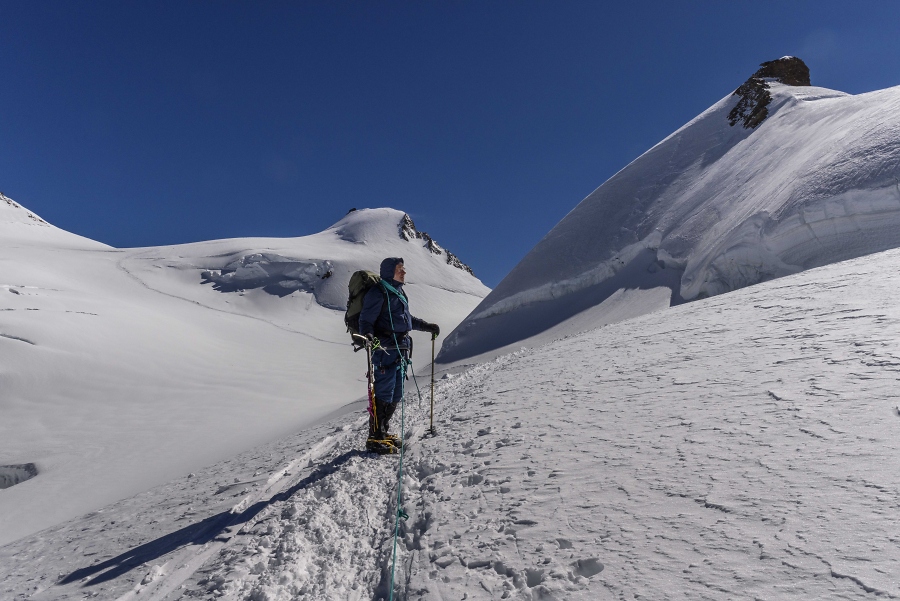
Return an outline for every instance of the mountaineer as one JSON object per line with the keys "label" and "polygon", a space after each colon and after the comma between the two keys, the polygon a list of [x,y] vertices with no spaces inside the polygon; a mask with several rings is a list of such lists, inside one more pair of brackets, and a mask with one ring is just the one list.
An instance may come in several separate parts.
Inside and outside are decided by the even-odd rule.
{"label": "mountaineer", "polygon": [[394,453],[403,445],[400,439],[389,431],[390,420],[396,408],[403,398],[406,370],[411,358],[412,342],[408,332],[415,330],[430,332],[435,339],[441,330],[438,325],[421,320],[410,313],[409,301],[403,289],[406,274],[403,258],[391,257],[383,260],[380,266],[380,283],[368,289],[364,296],[362,309],[359,315],[359,333],[370,340],[372,351],[372,366],[374,373],[374,407],[370,409],[369,430],[366,447],[369,452]]}

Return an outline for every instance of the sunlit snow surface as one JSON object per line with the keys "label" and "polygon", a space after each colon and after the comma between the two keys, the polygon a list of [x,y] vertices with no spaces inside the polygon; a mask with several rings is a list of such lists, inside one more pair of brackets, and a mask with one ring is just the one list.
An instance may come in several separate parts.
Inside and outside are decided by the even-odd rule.
{"label": "sunlit snow surface", "polygon": [[[398,599],[860,599],[900,597],[900,446],[897,383],[900,376],[900,251],[895,250],[828,266],[612,325],[475,365],[437,382],[437,438],[424,438],[428,402],[409,401],[403,506],[410,519],[402,521],[396,578]],[[377,599],[385,597],[389,580],[397,458],[363,456],[364,420],[347,416],[268,445],[0,549],[0,595],[5,599],[209,599]]]}
{"label": "sunlit snow surface", "polygon": [[[900,246],[900,86],[855,96],[817,87],[794,87],[771,82],[772,101],[767,119],[755,130],[729,126],[726,116],[738,99],[727,96],[629,164],[580,203],[537,244],[447,340],[439,361],[458,361],[521,341],[606,300],[618,290],[669,289],[670,297],[651,304],[656,308],[717,294],[819,266]],[[596,326],[618,320],[623,307],[613,302],[615,313],[594,312]]]}
{"label": "sunlit snow surface", "polygon": [[[470,274],[446,264],[446,257],[431,254],[420,240],[406,241],[399,237],[400,210],[378,209],[355,211],[321,234],[291,239],[232,239],[158,248],[116,249],[57,229],[5,197],[0,197],[0,465],[36,464],[38,476],[0,491],[0,544],[98,508],[296,430],[365,395],[365,359],[353,351],[342,320],[350,274],[357,269],[376,270],[385,256],[402,256],[406,261],[413,314],[451,330],[489,290]],[[431,362],[429,336],[417,334],[416,368]],[[235,286],[221,286],[211,277],[224,271],[239,275]]]}

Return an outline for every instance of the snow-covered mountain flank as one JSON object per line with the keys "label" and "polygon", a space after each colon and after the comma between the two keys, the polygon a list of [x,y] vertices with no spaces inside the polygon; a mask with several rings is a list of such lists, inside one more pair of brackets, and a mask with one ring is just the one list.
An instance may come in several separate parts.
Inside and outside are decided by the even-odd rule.
{"label": "snow-covered mountain flank", "polygon": [[798,58],[786,57],[765,64],[744,84],[632,162],[589,195],[542,239],[445,342],[439,361],[452,362],[497,349],[536,335],[549,337],[612,322],[690,300],[711,296],[818,266],[900,246],[900,87],[856,95],[810,86],[808,69]]}
{"label": "snow-covered mountain flank", "polygon": [[[489,291],[457,258],[417,231],[407,215],[392,209],[355,210],[320,234],[290,239],[247,238],[152,248],[116,249],[56,228],[5,196],[0,196],[0,416],[0,545],[133,494],[309,424],[365,395],[365,357],[352,351],[343,321],[349,275],[357,269],[376,270],[384,256],[404,257],[413,313],[451,330]],[[417,368],[430,362],[429,335],[420,336],[414,359]]]}
{"label": "snow-covered mountain flank", "polygon": [[[399,521],[394,600],[459,600],[766,599],[775,601],[900,599],[900,524],[900,443],[896,385],[900,364],[899,249],[831,265],[590,331],[537,348],[521,350],[437,380],[437,437],[426,437],[429,403],[407,400],[402,508],[410,518]],[[398,457],[376,457],[360,452],[366,419],[362,414],[340,416],[0,548],[0,598],[13,601],[114,600],[386,601],[389,597],[398,482]]]}
{"label": "snow-covered mountain flank", "polygon": [[0,191],[0,240],[7,246],[13,244],[20,247],[27,246],[51,246],[57,248],[84,249],[109,249],[107,245],[76,235],[56,227],[7,196]]}

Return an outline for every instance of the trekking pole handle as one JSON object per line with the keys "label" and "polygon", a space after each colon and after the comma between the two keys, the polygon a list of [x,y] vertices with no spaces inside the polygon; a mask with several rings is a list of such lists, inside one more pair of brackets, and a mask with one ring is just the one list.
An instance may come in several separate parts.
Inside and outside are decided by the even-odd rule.
{"label": "trekking pole handle", "polygon": [[366,348],[370,347],[372,343],[367,337],[357,334],[351,334],[353,342],[353,348],[355,353]]}

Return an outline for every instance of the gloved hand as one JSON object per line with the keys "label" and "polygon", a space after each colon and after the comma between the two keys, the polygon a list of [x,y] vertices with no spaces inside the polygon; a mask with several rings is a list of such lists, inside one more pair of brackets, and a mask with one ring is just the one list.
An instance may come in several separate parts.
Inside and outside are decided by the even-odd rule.
{"label": "gloved hand", "polygon": [[424,330],[431,333],[435,338],[439,336],[440,330],[439,326],[436,324],[426,322],[424,325]]}
{"label": "gloved hand", "polygon": [[371,333],[367,333],[365,336],[369,344],[373,344],[374,340],[374,335]]}

